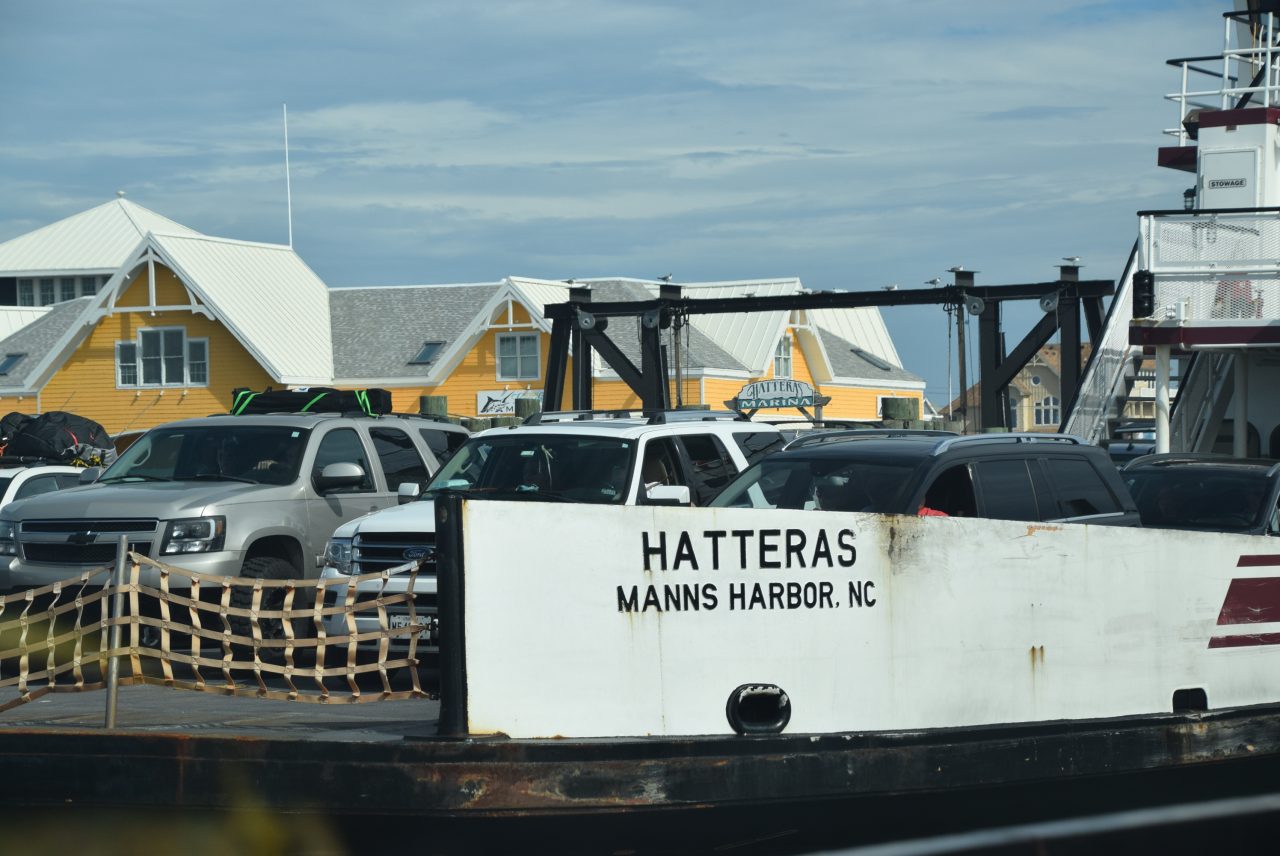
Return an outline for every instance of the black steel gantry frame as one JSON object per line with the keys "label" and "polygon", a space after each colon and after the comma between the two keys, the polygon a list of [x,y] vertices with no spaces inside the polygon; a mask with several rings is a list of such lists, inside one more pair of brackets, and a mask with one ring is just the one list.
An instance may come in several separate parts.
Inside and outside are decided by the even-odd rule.
{"label": "black steel gantry frame", "polygon": [[[591,352],[598,353],[640,399],[644,410],[664,410],[670,407],[666,358],[660,335],[676,319],[691,315],[880,306],[933,305],[956,307],[961,325],[967,310],[979,318],[980,419],[974,429],[1005,427],[1004,394],[1010,382],[1059,328],[1062,332],[1061,395],[1064,402],[1073,400],[1081,377],[1081,314],[1091,341],[1099,340],[1104,319],[1103,298],[1115,294],[1114,282],[1107,280],[1079,280],[1077,265],[1063,265],[1057,281],[1010,285],[977,286],[974,282],[974,272],[956,269],[954,285],[923,289],[880,290],[863,292],[823,292],[765,297],[684,298],[679,285],[661,284],[658,297],[650,300],[593,302],[590,287],[571,287],[568,302],[545,305],[543,314],[553,322],[546,368],[545,405],[549,410],[561,408],[568,370],[570,349],[576,356],[570,381],[572,410],[592,409]],[[1005,353],[1001,320],[1001,303],[1013,300],[1038,300],[1045,315],[1009,353]],[[606,334],[610,318],[639,317],[641,365],[637,368]],[[960,393],[967,409],[966,390]]]}

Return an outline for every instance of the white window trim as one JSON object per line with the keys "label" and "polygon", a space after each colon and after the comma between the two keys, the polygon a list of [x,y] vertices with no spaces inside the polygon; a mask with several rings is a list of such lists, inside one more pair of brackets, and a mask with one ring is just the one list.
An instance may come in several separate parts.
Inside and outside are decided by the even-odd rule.
{"label": "white window trim", "polygon": [[[495,362],[496,380],[501,381],[520,381],[539,380],[541,376],[542,361],[541,356],[541,334],[535,333],[518,332],[520,333],[499,333],[495,335]],[[508,376],[501,373],[502,362],[501,351],[501,343],[503,339],[514,338],[517,342],[517,366],[519,362],[519,338],[531,338],[535,341],[535,373],[531,376]]]}
{"label": "white window trim", "polygon": [[[188,337],[186,328],[181,326],[139,328],[133,340],[117,340],[114,351],[115,361],[114,365],[116,389],[154,389],[205,388],[209,386],[208,377],[211,373],[211,360],[208,337]],[[151,384],[143,382],[141,337],[143,333],[154,332],[162,333],[176,330],[183,334],[182,356],[183,364],[183,378],[181,382]],[[206,381],[202,382],[190,382],[190,343],[197,341],[204,342],[205,348]],[[132,344],[135,348],[135,364],[137,383],[127,384],[121,382],[119,350],[121,344]]]}

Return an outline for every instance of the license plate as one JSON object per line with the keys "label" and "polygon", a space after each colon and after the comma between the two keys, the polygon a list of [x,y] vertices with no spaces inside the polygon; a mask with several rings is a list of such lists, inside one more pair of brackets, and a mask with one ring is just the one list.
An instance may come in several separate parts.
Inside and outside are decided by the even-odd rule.
{"label": "license plate", "polygon": [[[406,628],[411,626],[410,616],[405,614],[392,614],[387,616],[389,628],[393,630]],[[429,616],[419,615],[415,617],[417,624],[424,627],[418,634],[418,638],[425,638],[430,634]]]}

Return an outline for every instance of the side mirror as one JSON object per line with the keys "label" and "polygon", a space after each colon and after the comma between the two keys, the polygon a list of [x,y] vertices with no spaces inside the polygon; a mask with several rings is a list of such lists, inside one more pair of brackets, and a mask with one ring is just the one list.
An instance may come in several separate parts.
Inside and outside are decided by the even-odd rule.
{"label": "side mirror", "polygon": [[685,485],[658,485],[646,489],[646,503],[652,505],[686,506],[691,505],[691,493],[689,487]]}
{"label": "side mirror", "polygon": [[403,482],[398,485],[397,494],[398,504],[405,504],[416,500],[422,495],[422,487],[419,483],[413,482]]}
{"label": "side mirror", "polygon": [[316,490],[321,493],[347,488],[359,487],[365,481],[365,472],[359,465],[349,462],[335,462],[325,466],[320,474],[314,478]]}
{"label": "side mirror", "polygon": [[98,480],[102,473],[103,469],[95,466],[86,468],[81,471],[78,476],[80,485],[92,484]]}

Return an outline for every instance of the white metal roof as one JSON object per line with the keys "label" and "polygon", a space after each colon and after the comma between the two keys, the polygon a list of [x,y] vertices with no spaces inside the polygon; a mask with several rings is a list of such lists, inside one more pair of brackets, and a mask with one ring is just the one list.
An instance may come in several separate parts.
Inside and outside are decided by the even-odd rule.
{"label": "white metal roof", "polygon": [[519,277],[508,277],[506,281],[523,299],[523,301],[530,310],[534,323],[539,325],[544,331],[550,331],[551,323],[543,313],[544,307],[549,304],[565,303],[568,299],[570,286],[566,282]]}
{"label": "white metal roof", "polygon": [[140,259],[149,244],[201,301],[206,304],[277,382],[291,384],[330,383],[333,375],[330,315],[327,286],[289,246],[245,242],[197,235],[152,234],[133,256]]}
{"label": "white metal roof", "polygon": [[48,312],[50,307],[18,306],[2,306],[0,310],[0,341],[6,338],[15,332]]}
{"label": "white metal roof", "polygon": [[112,273],[125,261],[148,231],[195,236],[199,233],[123,198],[119,198],[0,244],[0,276],[43,275],[63,273]]}
{"label": "white metal roof", "polygon": [[878,307],[861,307],[840,309],[826,308],[807,311],[809,322],[829,331],[843,339],[892,364],[901,367],[902,363],[892,339],[889,334]]}

